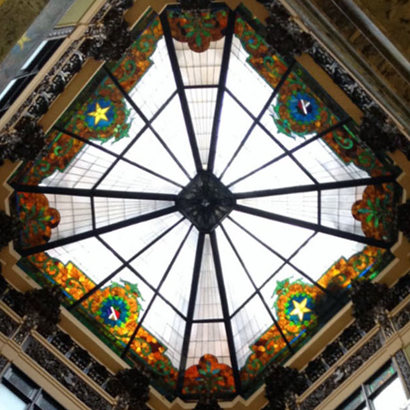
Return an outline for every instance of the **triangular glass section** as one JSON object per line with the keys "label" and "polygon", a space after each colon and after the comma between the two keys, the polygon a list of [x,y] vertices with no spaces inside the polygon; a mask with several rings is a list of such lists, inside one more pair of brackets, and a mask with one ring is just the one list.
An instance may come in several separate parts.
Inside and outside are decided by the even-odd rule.
{"label": "triangular glass section", "polygon": [[98,186],[98,189],[104,190],[117,190],[141,192],[156,192],[176,194],[181,190],[181,187],[175,183],[170,182],[166,179],[152,174],[129,163],[123,160],[120,160],[105,177]]}
{"label": "triangular glass section", "polygon": [[316,280],[320,277],[333,265],[341,258],[347,258],[361,251],[365,248],[364,244],[338,237],[321,233],[317,233],[291,260],[291,262],[314,280]]}
{"label": "triangular glass section", "polygon": [[277,256],[268,249],[259,243],[228,218],[223,221],[223,226],[233,243],[250,273],[257,287],[261,286],[279,267],[283,265],[283,259]]}
{"label": "triangular glass section", "polygon": [[195,176],[195,167],[193,159],[192,152],[190,148],[189,139],[181,106],[178,96],[175,96],[168,104],[165,108],[153,122],[153,127],[158,133],[182,165],[191,176]]}
{"label": "triangular glass section", "polygon": [[151,58],[153,64],[133,89],[130,93],[130,97],[132,98],[136,105],[149,120],[153,117],[158,110],[173,93],[176,89],[175,82],[166,45],[165,39],[161,38],[157,43],[156,49]]}
{"label": "triangular glass section", "polygon": [[125,155],[126,158],[149,170],[183,185],[187,184],[189,180],[188,179],[171,155],[152,131],[149,129],[142,134]]}
{"label": "triangular glass section", "polygon": [[161,288],[160,292],[162,296],[176,307],[183,315],[187,314],[189,300],[194,266],[195,254],[195,250],[197,245],[198,233],[194,228],[189,236]]}
{"label": "triangular glass section", "polygon": [[135,224],[101,235],[101,238],[120,255],[127,260],[131,258],[153,242],[158,238],[160,238],[160,242],[165,241],[171,241],[173,240],[166,237],[172,234],[172,231],[164,237],[160,236],[181,220],[181,216],[176,212],[143,222]]}
{"label": "triangular glass section", "polygon": [[[158,296],[156,296],[142,323],[142,327],[153,334],[162,346],[162,352],[171,360],[172,364],[175,368],[179,367],[181,357],[183,338],[186,322],[175,310]],[[154,365],[158,362],[154,361]]]}
{"label": "triangular glass section", "polygon": [[98,239],[93,237],[73,243],[47,250],[46,254],[53,258],[57,259],[62,263],[74,279],[75,277],[74,272],[77,267],[81,272],[92,280],[96,284],[100,282],[117,269],[121,265],[121,261],[112,253]]}
{"label": "triangular glass section", "polygon": [[254,116],[258,116],[266,103],[272,94],[273,90],[269,84],[264,79],[258,75],[255,75],[255,71],[248,62],[249,55],[243,47],[240,40],[235,35],[232,40],[232,47],[230,56],[229,67],[227,78],[227,87]]}
{"label": "triangular glass section", "polygon": [[[48,186],[91,189],[103,176],[105,172],[115,160],[115,157],[108,154],[101,150],[86,144],[84,145],[80,152],[67,164],[63,162],[64,168],[60,166],[51,174],[41,181],[41,185]],[[45,164],[40,164],[38,165],[44,167]]]}
{"label": "triangular glass section", "polygon": [[222,180],[226,184],[228,184],[270,161],[278,157],[283,151],[259,125],[256,125],[252,132],[240,151],[227,170]]}
{"label": "triangular glass section", "polygon": [[312,183],[312,181],[294,161],[290,157],[285,157],[241,180],[228,187],[234,192],[245,192],[259,190],[279,188],[304,185],[308,185]]}
{"label": "triangular glass section", "polygon": [[141,215],[148,214],[155,211],[171,207],[174,205],[174,202],[168,201],[148,200],[144,199],[142,200],[138,199],[118,198],[94,197],[94,206],[96,226],[100,227],[127,220]]}
{"label": "triangular glass section", "polygon": [[185,92],[187,98],[196,138],[200,154],[200,158],[204,169],[206,169],[208,161],[211,138],[217,95],[217,88],[193,88],[191,89],[186,89]]}
{"label": "triangular glass section", "polygon": [[367,172],[359,168],[352,162],[348,164],[344,163],[332,149],[322,140],[317,140],[312,142],[295,153],[294,155],[306,169],[308,169],[312,176],[318,180],[318,182],[330,182],[366,178],[369,176]]}
{"label": "triangular glass section", "polygon": [[246,229],[251,234],[280,255],[285,258],[289,257],[292,253],[298,249],[313,233],[311,230],[295,226],[240,212],[234,211],[231,214],[232,219]]}
{"label": "triangular glass section", "polygon": [[[247,275],[245,270],[224,234],[220,228],[216,230],[218,241],[218,249],[220,257],[223,279],[225,287],[229,312],[231,315],[251,296],[255,289],[253,284]],[[240,258],[242,256],[238,254]]]}
{"label": "triangular glass section", "polygon": [[239,368],[245,365],[246,360],[252,352],[249,347],[254,341],[272,325],[272,319],[268,311],[265,307],[260,297],[256,295],[237,313],[233,317],[231,321],[236,354]]}
{"label": "triangular glass section", "polygon": [[152,286],[156,287],[162,279],[174,256],[178,248],[181,244],[190,226],[188,223],[182,223],[177,226],[160,241],[157,242],[141,255],[131,262],[131,266],[145,278]]}
{"label": "triangular glass section", "polygon": [[223,317],[220,295],[216,276],[215,265],[210,242],[209,235],[205,236],[203,253],[202,257],[200,273],[194,313],[193,320],[212,319],[219,319]]}
{"label": "triangular glass section", "polygon": [[252,119],[229,94],[225,92],[224,97],[220,121],[217,144],[215,162],[215,168],[214,173],[218,176],[222,172],[248,131],[252,123]]}
{"label": "triangular glass section", "polygon": [[[315,190],[311,192],[291,193],[282,195],[278,195],[250,198],[236,200],[239,204],[284,216],[313,223],[318,223],[318,194]],[[322,203],[322,213],[323,211],[323,201]]]}

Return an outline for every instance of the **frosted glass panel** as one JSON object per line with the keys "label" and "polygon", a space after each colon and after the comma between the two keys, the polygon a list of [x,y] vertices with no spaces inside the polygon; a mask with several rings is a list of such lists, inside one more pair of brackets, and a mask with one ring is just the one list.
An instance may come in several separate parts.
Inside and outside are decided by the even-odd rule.
{"label": "frosted glass panel", "polygon": [[171,360],[174,366],[178,368],[180,361],[183,339],[185,328],[185,322],[171,307],[158,297],[156,297],[151,308],[148,312],[143,323],[143,327],[157,337],[159,341],[165,344],[167,348],[166,354]]}
{"label": "frosted glass panel", "polygon": [[161,288],[160,292],[162,296],[175,306],[183,315],[187,314],[189,300],[191,288],[195,255],[198,237],[198,233],[194,228],[190,234],[178,257]]}
{"label": "frosted glass panel", "polygon": [[373,403],[375,410],[396,410],[405,409],[407,404],[407,400],[405,392],[401,382],[399,378],[397,378],[387,386],[384,390],[374,398]]}
{"label": "frosted glass panel", "polygon": [[258,115],[271,95],[273,90],[267,82],[258,75],[255,75],[255,71],[246,60],[248,59],[249,55],[244,49],[239,39],[235,35],[232,40],[232,46],[229,64],[229,69],[227,79],[227,88],[256,116]]}
{"label": "frosted glass panel", "polygon": [[[237,200],[239,204],[277,214],[297,219],[314,223],[318,223],[318,211],[317,207],[318,201],[318,196],[317,192],[306,192],[304,193],[298,193],[283,195],[278,195],[263,197],[241,199]],[[322,201],[322,210],[324,205]]]}
{"label": "frosted glass panel", "polygon": [[199,280],[196,303],[194,314],[194,319],[217,319],[223,317],[221,303],[217,281],[214,261],[209,236],[205,237]]}
{"label": "frosted glass panel", "polygon": [[362,250],[366,245],[345,239],[329,235],[318,233],[305,245],[291,261],[298,267],[315,280],[321,276],[337,261],[342,257],[348,258],[354,254]]}
{"label": "frosted glass panel", "polygon": [[165,102],[168,97],[175,91],[176,87],[166,46],[165,39],[163,38],[157,42],[156,50],[150,58],[153,64],[138,83],[136,87],[130,92],[130,96],[148,119],[150,119]]}
{"label": "frosted glass panel", "polygon": [[205,52],[199,53],[192,51],[187,44],[174,40],[175,49],[184,84],[187,85],[217,85],[219,81],[221,63],[225,38],[219,39],[221,40],[211,42],[209,48]]}
{"label": "frosted glass panel", "polygon": [[245,363],[247,357],[251,352],[249,346],[264,332],[272,325],[272,320],[267,310],[264,306],[259,296],[255,296],[251,301],[232,318],[232,328],[239,368],[241,368]]}
{"label": "frosted glass panel", "polygon": [[224,99],[219,128],[216,154],[215,161],[215,169],[214,174],[219,175],[225,167],[249,129],[252,123],[252,119],[234,100],[229,94],[224,93]]}
{"label": "frosted glass panel", "polygon": [[58,225],[51,230],[51,241],[67,237],[84,232],[88,231],[92,229],[92,214],[90,198],[85,197],[62,195],[45,194],[49,202],[49,207],[57,209],[60,216],[60,221]]}
{"label": "frosted glass panel", "polygon": [[223,178],[224,183],[228,184],[254,170],[282,154],[283,154],[283,150],[264,132],[260,126],[255,126],[247,140],[232,163],[227,170]]}
{"label": "frosted glass panel", "polygon": [[110,165],[114,162],[116,158],[94,147],[85,144],[80,152],[68,165],[64,170],[64,172],[57,170],[51,175],[43,180],[40,185],[50,186],[77,188],[91,188],[98,182]]}
{"label": "frosted glass panel", "polygon": [[96,238],[90,238],[81,241],[48,250],[47,254],[52,257],[56,258],[66,265],[70,263],[75,265],[96,283],[100,282],[107,276],[120,266],[121,261],[116,257]]}
{"label": "frosted glass panel", "polygon": [[205,170],[207,167],[213,122],[213,118],[215,113],[215,109],[217,94],[217,88],[199,88],[197,89],[186,89],[185,91],[189,106],[191,117],[200,154],[201,162]]}
{"label": "frosted glass panel", "polygon": [[247,275],[237,256],[220,228],[217,228],[217,236],[224,283],[227,296],[228,306],[230,314],[232,314],[251,296],[254,290],[254,287]]}
{"label": "frosted glass panel", "polygon": [[193,324],[191,332],[187,363],[187,367],[198,363],[201,356],[205,354],[212,354],[218,358],[219,363],[224,363],[231,366],[229,351],[225,327],[224,322],[214,323]]}
{"label": "frosted glass panel", "polygon": [[[185,169],[191,176],[195,176],[195,167],[194,163],[185,121],[183,115],[179,97],[175,96],[168,104],[164,110],[160,114],[153,122],[153,127],[167,145],[173,154],[179,161]],[[148,159],[153,163],[161,162],[154,151],[152,156]],[[169,176],[167,172],[165,175]]]}
{"label": "frosted glass panel", "polygon": [[[174,224],[178,222],[181,218],[178,213],[173,213],[152,220],[143,222],[119,229],[103,235],[101,237],[120,254],[123,258],[128,259],[134,256],[168,229]],[[172,231],[165,236],[160,240],[167,243],[174,240]]]}
{"label": "frosted glass panel", "polygon": [[347,165],[341,160],[337,156],[322,140],[317,140],[312,142],[294,154],[295,156],[301,163],[319,182],[329,182],[364,178],[368,178],[368,174],[351,163]]}

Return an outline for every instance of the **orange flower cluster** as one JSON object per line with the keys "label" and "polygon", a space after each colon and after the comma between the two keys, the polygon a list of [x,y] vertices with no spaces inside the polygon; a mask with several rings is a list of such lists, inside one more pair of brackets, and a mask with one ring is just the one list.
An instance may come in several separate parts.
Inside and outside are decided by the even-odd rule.
{"label": "orange flower cluster", "polygon": [[166,348],[150,333],[142,327],[138,331],[136,336],[131,345],[131,349],[141,357],[153,369],[155,373],[159,374],[168,385],[175,386],[178,373],[177,369],[175,369],[170,360],[165,354]]}
{"label": "orange flower cluster", "polygon": [[249,53],[248,62],[265,80],[273,89],[277,86],[281,78],[287,69],[286,64],[281,60],[279,56],[269,53],[269,48],[263,38],[257,34],[253,28],[241,18],[237,17],[235,24],[235,35],[240,39],[243,46],[248,53]]}
{"label": "orange flower cluster", "polygon": [[14,180],[19,180],[23,183],[31,185],[37,185],[45,178],[53,174],[57,170],[63,172],[71,161],[80,151],[84,145],[84,143],[65,134],[63,134],[57,131],[51,131],[47,136],[46,141],[52,145],[44,156],[40,160],[28,162],[26,165],[19,170],[18,174]]}
{"label": "orange flower cluster", "polygon": [[184,394],[199,394],[209,392],[213,393],[220,392],[234,392],[234,384],[233,371],[231,367],[223,363],[219,363],[217,358],[211,354],[205,354],[200,359],[197,365],[190,366],[185,372],[183,391]]}
{"label": "orange flower cluster", "polygon": [[153,62],[148,58],[154,53],[158,40],[163,36],[163,31],[158,16],[153,21],[142,33],[127,52],[125,57],[120,60],[112,69],[113,73],[125,91],[130,92],[132,89],[145,73],[151,66]]}
{"label": "orange flower cluster", "polygon": [[317,281],[320,285],[326,288],[334,288],[338,287],[345,288],[365,269],[379,261],[386,251],[386,250],[371,246],[366,246],[362,251],[354,255],[347,260],[342,257]]}
{"label": "orange flower cluster", "polygon": [[194,12],[187,11],[183,13],[178,13],[172,11],[168,13],[171,34],[177,41],[187,43],[190,49],[198,53],[206,51],[209,47],[212,41],[217,41],[224,37],[224,32],[227,26],[228,18],[228,14],[226,10],[219,10],[214,12],[202,11],[199,16]]}
{"label": "orange flower cluster", "polygon": [[361,221],[361,226],[364,233],[367,237],[371,237],[377,239],[384,239],[390,237],[390,231],[394,221],[393,219],[394,215],[393,209],[394,203],[394,192],[391,184],[382,184],[380,185],[371,185],[367,187],[363,193],[362,199],[354,203],[352,207],[352,214],[355,219]]}
{"label": "orange flower cluster", "polygon": [[23,193],[18,193],[17,197],[19,204],[19,217],[23,224],[22,235],[22,241],[24,245],[33,246],[47,243],[51,236],[51,230],[59,224],[60,220],[60,213],[55,209],[49,207],[49,202],[47,198],[44,194]]}
{"label": "orange flower cluster", "polygon": [[338,156],[346,164],[353,162],[356,166],[368,172],[370,176],[374,177],[382,175],[386,172],[383,165],[369,149],[361,146],[355,137],[347,131],[346,127],[344,127],[328,133],[321,138]]}
{"label": "orange flower cluster", "polygon": [[33,255],[29,257],[29,261],[41,271],[50,277],[54,281],[62,287],[64,291],[68,293],[75,300],[77,300],[90,290],[95,287],[95,283],[92,281],[78,269],[75,265],[70,262],[66,265],[42,252]]}

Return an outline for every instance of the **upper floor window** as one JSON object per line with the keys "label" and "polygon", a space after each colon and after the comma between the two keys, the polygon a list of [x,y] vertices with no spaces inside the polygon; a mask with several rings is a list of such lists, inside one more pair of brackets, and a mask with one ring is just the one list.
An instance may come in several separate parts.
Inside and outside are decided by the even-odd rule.
{"label": "upper floor window", "polygon": [[6,371],[1,379],[0,388],[0,410],[64,410],[64,408],[60,405],[46,393],[42,389],[23,373],[12,365]]}
{"label": "upper floor window", "polygon": [[349,397],[337,410],[392,410],[407,409],[407,399],[405,389],[393,362],[389,361],[373,376]]}

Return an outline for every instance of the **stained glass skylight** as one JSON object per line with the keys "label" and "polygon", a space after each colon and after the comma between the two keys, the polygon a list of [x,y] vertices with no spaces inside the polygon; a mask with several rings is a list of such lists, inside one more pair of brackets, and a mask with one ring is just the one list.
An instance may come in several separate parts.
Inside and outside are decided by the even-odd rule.
{"label": "stained glass skylight", "polygon": [[391,259],[389,248],[395,241],[394,212],[398,188],[395,182],[396,171],[387,161],[371,152],[356,136],[357,126],[296,61],[286,61],[272,52],[240,8],[234,11],[220,5],[197,15],[170,6],[159,16],[150,11],[134,30],[135,42],[118,63],[105,64],[48,133],[48,151],[33,162],[23,164],[10,181],[16,192],[12,200],[13,208],[24,224],[16,248],[22,256],[19,265],[42,285],[58,283],[64,291],[66,307],[128,363],[144,364],[158,376],[153,384],[169,397],[194,397],[209,390],[221,397],[251,394],[260,382],[264,367],[272,362],[283,363],[317,332],[346,302],[351,281],[356,278],[373,279]]}

